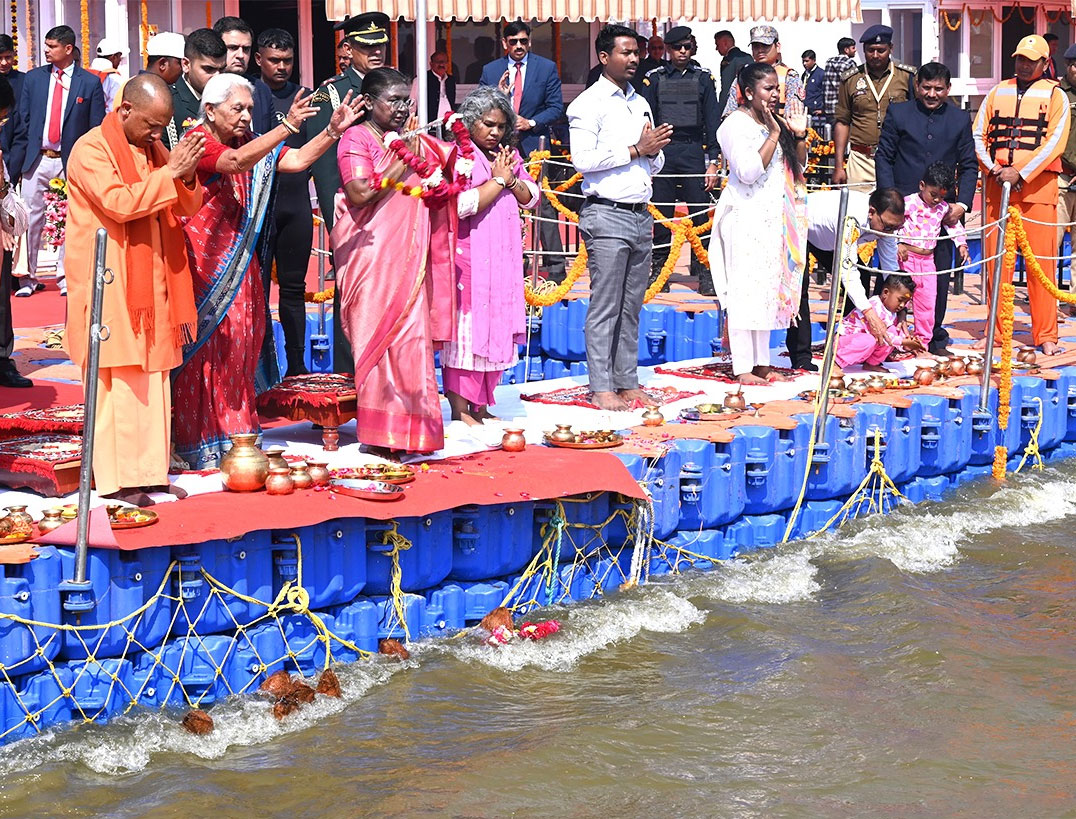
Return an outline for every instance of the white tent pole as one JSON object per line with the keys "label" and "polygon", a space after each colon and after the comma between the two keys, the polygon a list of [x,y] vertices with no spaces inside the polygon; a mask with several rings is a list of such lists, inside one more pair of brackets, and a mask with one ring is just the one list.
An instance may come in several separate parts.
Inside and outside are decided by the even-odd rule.
{"label": "white tent pole", "polygon": [[415,100],[416,110],[420,123],[424,122],[427,110],[427,95],[428,77],[427,73],[428,57],[427,24],[427,0],[415,0],[415,70],[417,82],[417,100]]}

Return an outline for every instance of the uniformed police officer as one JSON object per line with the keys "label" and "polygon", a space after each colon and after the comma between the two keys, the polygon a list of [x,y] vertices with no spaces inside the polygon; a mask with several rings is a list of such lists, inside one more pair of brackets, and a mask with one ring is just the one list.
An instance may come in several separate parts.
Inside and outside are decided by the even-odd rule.
{"label": "uniformed police officer", "polygon": [[857,184],[866,190],[873,190],[876,181],[874,159],[886,111],[890,103],[907,101],[913,98],[912,83],[916,68],[891,61],[893,29],[887,26],[875,24],[866,30],[860,40],[864,47],[865,63],[842,74],[834,118],[835,165],[832,177],[834,184]]}
{"label": "uniformed police officer", "polygon": [[[656,122],[668,123],[673,126],[672,142],[664,148],[665,166],[653,181],[653,197],[664,216],[669,219],[674,213],[674,202],[684,201],[694,215],[693,222],[698,225],[707,221],[708,191],[713,189],[717,178],[716,131],[719,124],[718,96],[714,79],[709,70],[698,66],[692,59],[698,48],[689,27],[679,26],[668,31],[665,40],[669,63],[648,72],[644,80],[643,94],[650,105]],[[699,276],[699,293],[706,295],[715,295],[710,270],[691,255],[691,274]],[[668,246],[654,249],[651,282],[655,279],[669,257]],[[655,224],[655,245],[668,244],[671,239],[670,230]],[[714,152],[707,158],[708,149]],[[709,237],[702,237],[705,245]]]}
{"label": "uniformed police officer", "polygon": [[[340,21],[333,29],[343,31],[343,41],[350,53],[351,64],[346,70],[323,83],[310,101],[319,111],[309,122],[310,133],[317,133],[327,125],[333,112],[350,90],[355,98],[360,95],[363,77],[370,71],[383,66],[388,39],[389,17],[381,12],[368,12]],[[337,160],[337,142],[313,163],[312,171],[321,214],[327,229],[331,231],[334,217],[334,200],[341,183]],[[339,296],[341,290],[337,287],[334,294],[333,309],[333,367],[336,372],[354,372],[354,362],[350,347],[340,321]]]}

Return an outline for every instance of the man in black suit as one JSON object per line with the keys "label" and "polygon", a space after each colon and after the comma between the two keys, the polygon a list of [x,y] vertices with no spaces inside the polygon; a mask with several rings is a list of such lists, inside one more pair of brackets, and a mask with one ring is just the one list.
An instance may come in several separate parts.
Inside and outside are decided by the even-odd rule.
{"label": "man in black suit", "polygon": [[206,84],[213,75],[224,72],[226,67],[227,49],[221,35],[212,29],[202,28],[192,32],[187,36],[184,47],[183,74],[171,87],[174,106],[174,115],[165,132],[164,137],[169,149],[174,148],[186,130],[197,121],[201,95]]}
{"label": "man in black suit", "polygon": [[[14,40],[8,35],[0,33],[0,76],[7,80],[13,93],[13,101],[7,114],[9,122],[0,128],[0,148],[7,163],[13,139],[14,127],[13,121],[16,115],[15,106],[20,96],[25,73],[14,68],[16,58]],[[11,272],[16,279],[27,275],[25,237],[7,237],[5,234],[4,238],[9,245],[13,256]],[[8,171],[4,177],[9,180],[12,176]]]}
{"label": "man in black suit", "polygon": [[[32,381],[18,373],[11,358],[14,348],[14,335],[11,310],[11,291],[13,251],[18,238],[6,232],[0,231],[4,251],[0,273],[0,387],[26,388],[32,386]],[[0,38],[0,50],[6,47],[6,51],[0,51],[0,68],[6,63],[8,72],[0,71],[0,120],[7,120],[14,112],[15,98],[11,84],[4,78],[11,75],[12,59],[3,60],[6,54],[13,51],[11,38],[3,34]],[[0,198],[6,195],[10,185],[8,174],[0,167]],[[5,123],[0,133],[0,137],[10,130]]]}
{"label": "man in black suit", "polygon": [[[917,191],[925,169],[934,162],[943,162],[957,169],[957,189],[949,194],[950,219],[961,219],[971,207],[977,183],[978,168],[969,114],[947,102],[951,81],[950,71],[944,64],[933,62],[920,67],[915,80],[916,99],[890,105],[883,123],[875,160],[878,188],[895,187],[906,196]],[[938,276],[935,328],[929,347],[930,353],[947,355],[949,336],[943,325],[950,279],[949,272]],[[933,253],[937,270],[947,270],[954,266],[954,244],[947,239],[938,243]]]}
{"label": "man in black suit", "polygon": [[744,66],[752,62],[751,56],[737,47],[732,32],[727,30],[721,30],[714,35],[715,46],[721,57],[720,70],[721,89],[718,99],[718,112],[724,112],[726,108],[728,97],[739,72]]}
{"label": "man in black suit", "polygon": [[226,15],[215,22],[213,28],[222,38],[227,50],[226,72],[237,74],[251,80],[254,86],[253,100],[254,106],[252,114],[251,129],[255,134],[266,134],[278,125],[273,97],[265,85],[255,82],[257,75],[248,75],[253,47],[253,30],[249,24],[240,18]]}
{"label": "man in black suit", "polygon": [[[44,50],[47,63],[27,73],[16,108],[17,112],[8,165],[12,181],[22,180],[22,194],[29,207],[29,225],[27,235],[27,276],[21,279],[17,296],[28,296],[44,288],[37,280],[38,256],[42,243],[42,231],[45,226],[45,196],[52,178],[65,176],[66,162],[74,143],[88,131],[100,125],[105,115],[105,102],[102,84],[96,76],[81,68],[75,60],[75,33],[69,26],[57,26],[47,32],[44,38]],[[57,281],[61,294],[66,295],[66,283],[63,266],[64,248],[61,243],[57,263]]]}
{"label": "man in black suit", "polygon": [[[423,122],[441,122],[446,112],[454,111],[456,106],[456,80],[448,71],[448,60],[447,53],[443,51],[435,51],[430,58],[430,68],[427,73],[427,98],[426,107],[419,114]],[[412,98],[417,101],[417,77],[412,86]]]}

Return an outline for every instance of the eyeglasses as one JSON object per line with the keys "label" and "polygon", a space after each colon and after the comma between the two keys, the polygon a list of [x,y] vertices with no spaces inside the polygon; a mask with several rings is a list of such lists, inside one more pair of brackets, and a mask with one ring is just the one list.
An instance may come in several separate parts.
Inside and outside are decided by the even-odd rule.
{"label": "eyeglasses", "polygon": [[520,38],[508,39],[507,42],[510,45],[525,45],[529,44],[529,38],[525,37]]}
{"label": "eyeglasses", "polygon": [[[667,48],[672,51],[676,51],[689,50],[692,48],[692,44],[689,40],[688,42],[683,42],[676,44],[668,45]],[[658,47],[654,47],[655,49]]]}
{"label": "eyeglasses", "polygon": [[408,98],[400,99],[392,99],[378,98],[378,101],[392,109],[406,110],[412,108],[412,100]]}

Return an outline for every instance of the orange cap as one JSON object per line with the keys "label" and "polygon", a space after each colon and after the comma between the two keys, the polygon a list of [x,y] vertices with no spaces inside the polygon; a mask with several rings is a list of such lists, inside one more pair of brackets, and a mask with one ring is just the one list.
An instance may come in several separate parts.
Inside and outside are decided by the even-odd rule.
{"label": "orange cap", "polygon": [[1038,61],[1036,60],[1045,59],[1049,57],[1049,48],[1045,39],[1038,35],[1030,35],[1021,39],[1012,56],[1023,56],[1028,59]]}

